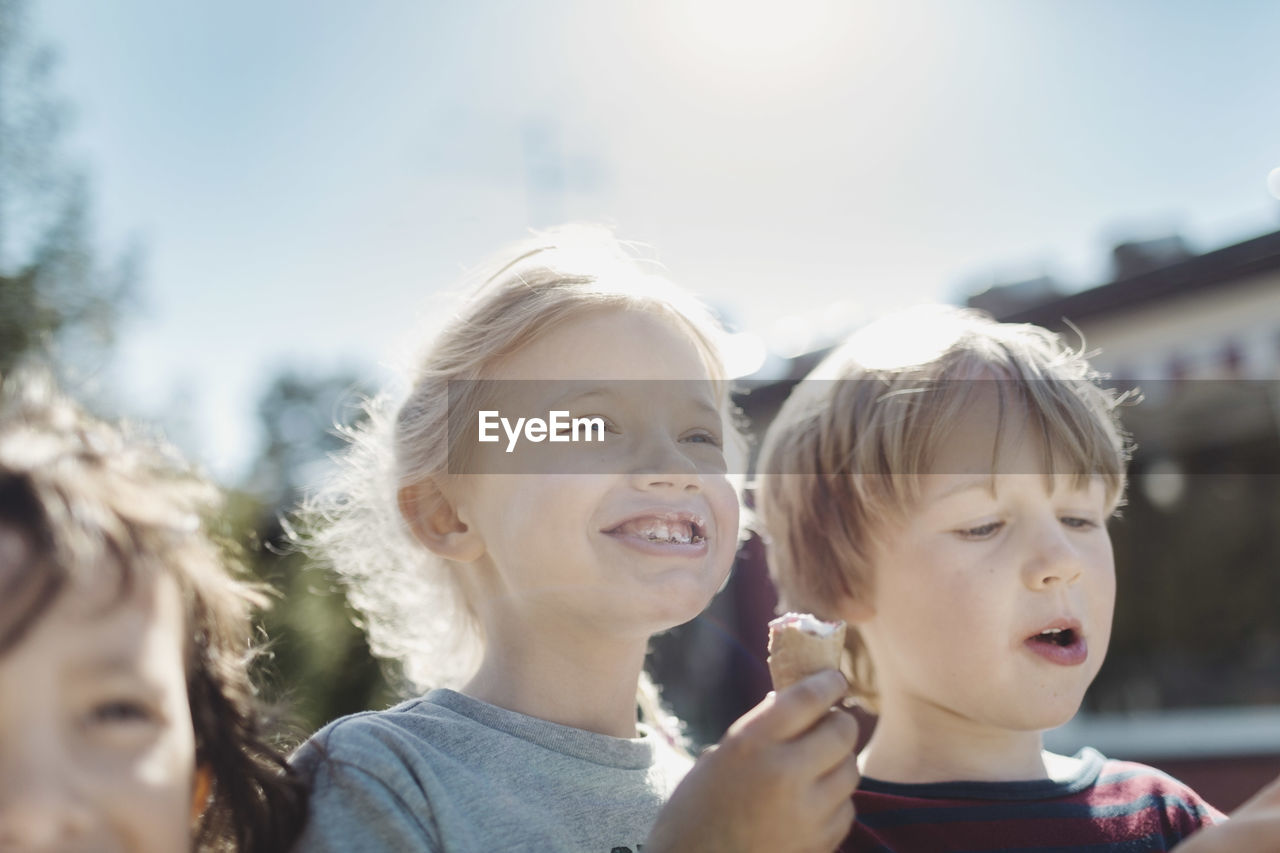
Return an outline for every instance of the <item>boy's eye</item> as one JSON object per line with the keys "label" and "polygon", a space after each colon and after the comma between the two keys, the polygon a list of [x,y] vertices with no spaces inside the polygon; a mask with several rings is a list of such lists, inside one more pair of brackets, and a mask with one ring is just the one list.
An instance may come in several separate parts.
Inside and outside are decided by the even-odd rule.
{"label": "boy's eye", "polygon": [[1086,518],[1068,516],[1060,517],[1061,522],[1066,526],[1074,529],[1085,530],[1094,528],[1098,526],[1096,522]]}
{"label": "boy's eye", "polygon": [[962,538],[978,540],[989,538],[997,532],[1004,526],[1004,522],[996,521],[974,527],[963,529],[957,531]]}

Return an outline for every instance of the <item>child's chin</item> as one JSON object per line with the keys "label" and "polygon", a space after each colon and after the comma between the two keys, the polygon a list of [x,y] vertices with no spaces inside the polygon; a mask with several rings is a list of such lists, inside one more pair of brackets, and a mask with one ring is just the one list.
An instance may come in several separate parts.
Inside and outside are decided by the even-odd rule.
{"label": "child's chin", "polygon": [[671,621],[671,627],[690,621],[706,609],[724,582],[706,573],[693,572],[689,573],[674,573],[664,578],[660,586],[651,590],[649,609],[660,621]]}
{"label": "child's chin", "polygon": [[698,605],[682,607],[675,603],[668,607],[663,608],[661,612],[654,615],[654,623],[659,626],[656,631],[665,631],[685,624],[695,619],[709,604],[709,600]]}
{"label": "child's chin", "polygon": [[692,621],[704,611],[710,602],[710,596],[694,595],[669,598],[661,602],[659,606],[652,608],[647,614],[650,625],[649,633],[653,634],[672,629]]}
{"label": "child's chin", "polygon": [[1048,703],[1038,708],[1028,709],[1019,727],[1025,730],[1035,730],[1044,731],[1057,728],[1067,723],[1077,715],[1081,704],[1082,696],[1072,701],[1063,701]]}

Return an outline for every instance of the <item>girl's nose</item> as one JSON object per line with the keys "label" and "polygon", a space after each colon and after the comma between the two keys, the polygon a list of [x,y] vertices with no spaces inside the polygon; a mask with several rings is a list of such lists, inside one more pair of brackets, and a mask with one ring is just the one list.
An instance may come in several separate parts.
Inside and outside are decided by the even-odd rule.
{"label": "girl's nose", "polygon": [[632,468],[631,475],[634,487],[643,489],[662,488],[696,491],[701,488],[701,475],[695,463],[682,452],[678,444],[664,438],[650,438],[638,451],[636,462]]}

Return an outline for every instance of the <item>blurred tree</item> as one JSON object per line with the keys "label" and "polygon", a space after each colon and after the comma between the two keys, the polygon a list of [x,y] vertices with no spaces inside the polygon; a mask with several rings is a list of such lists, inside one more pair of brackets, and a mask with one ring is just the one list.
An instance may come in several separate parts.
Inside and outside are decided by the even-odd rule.
{"label": "blurred tree", "polygon": [[327,376],[312,376],[287,368],[276,376],[258,403],[257,414],[264,444],[251,472],[249,487],[275,505],[294,502],[309,484],[316,482],[326,466],[328,456],[341,450],[346,444],[336,429],[337,425],[353,426],[363,415],[360,405],[364,392],[361,382],[354,372],[342,372]]}
{"label": "blurred tree", "polygon": [[380,664],[370,655],[364,634],[334,572],[316,565],[292,543],[287,520],[309,484],[324,476],[328,457],[344,445],[334,425],[357,423],[361,382],[351,373],[312,377],[286,370],[274,379],[257,407],[264,444],[244,490],[235,495],[228,506],[232,530],[245,531],[245,560],[256,575],[279,591],[280,597],[262,622],[273,651],[264,674],[270,689],[308,732],[345,713],[385,706],[397,698],[385,681]]}
{"label": "blurred tree", "polygon": [[52,49],[36,44],[28,33],[27,0],[0,0],[0,372],[6,372],[27,356],[41,356],[62,369],[69,363],[92,364],[110,346],[119,308],[136,276],[136,251],[127,254],[107,268],[102,265],[92,244],[88,216],[88,187],[84,174],[67,160],[61,145],[68,121],[69,109],[51,90],[55,59]]}
{"label": "blurred tree", "polygon": [[[57,371],[93,366],[111,346],[119,315],[136,279],[137,253],[133,251],[104,266],[92,242],[88,183],[82,171],[65,155],[63,147],[70,111],[53,90],[54,52],[31,37],[29,0],[0,0],[0,374],[27,359],[40,359]],[[341,419],[337,404],[358,385],[351,375],[314,378],[286,371],[276,378],[258,408],[264,444],[247,487],[229,496],[223,528],[242,543],[242,557],[251,570],[281,593],[275,607],[262,621],[272,652],[261,673],[270,679],[269,693],[281,699],[300,725],[311,729],[340,714],[385,704],[395,698],[386,686],[335,578],[292,549],[281,521],[293,509],[312,473],[341,442],[331,425]]]}

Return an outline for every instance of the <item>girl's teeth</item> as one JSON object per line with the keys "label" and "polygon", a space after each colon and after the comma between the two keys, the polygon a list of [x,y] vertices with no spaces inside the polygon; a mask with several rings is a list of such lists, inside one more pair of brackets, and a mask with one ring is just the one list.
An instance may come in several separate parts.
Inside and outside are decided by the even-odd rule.
{"label": "girl's teeth", "polygon": [[659,525],[649,530],[646,534],[649,539],[655,541],[668,541],[688,544],[692,538],[688,525],[673,526],[669,525]]}
{"label": "girl's teeth", "polygon": [[656,542],[668,542],[682,544],[689,544],[702,538],[695,536],[692,524],[679,522],[671,523],[650,520],[633,524],[624,525],[623,530]]}

